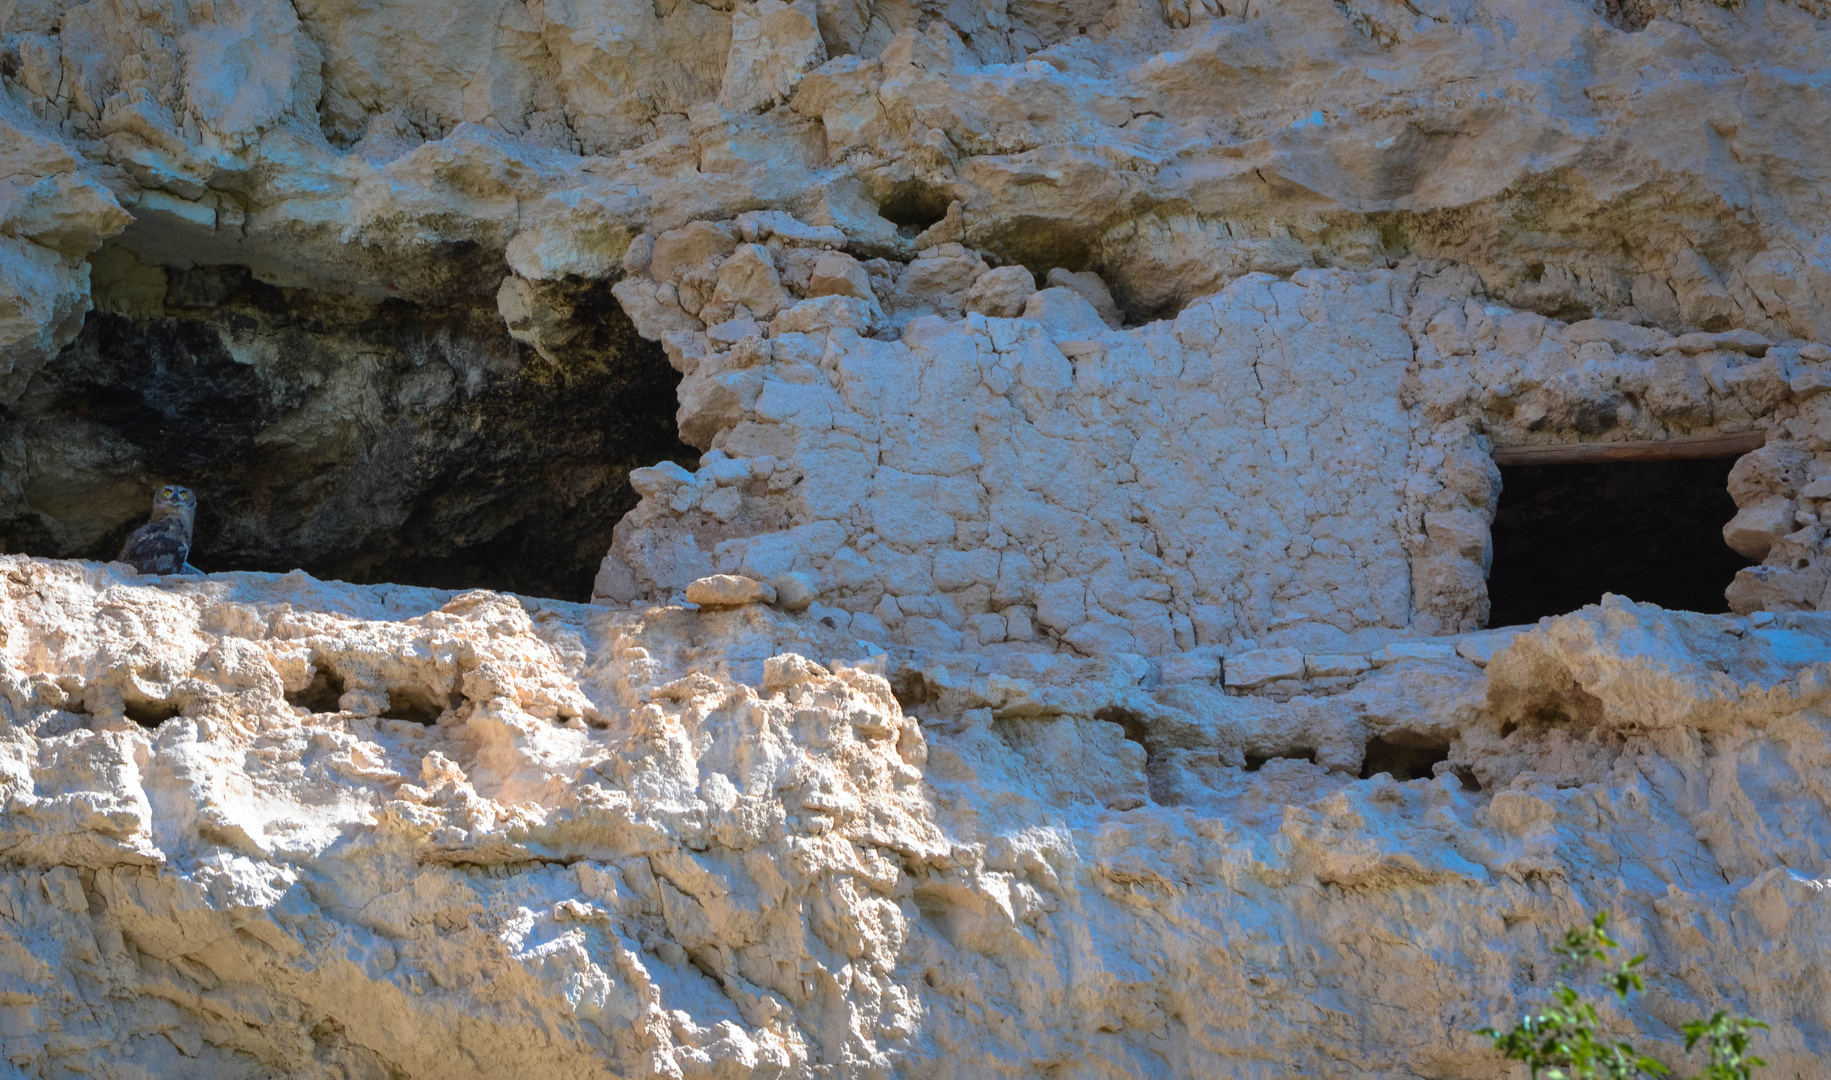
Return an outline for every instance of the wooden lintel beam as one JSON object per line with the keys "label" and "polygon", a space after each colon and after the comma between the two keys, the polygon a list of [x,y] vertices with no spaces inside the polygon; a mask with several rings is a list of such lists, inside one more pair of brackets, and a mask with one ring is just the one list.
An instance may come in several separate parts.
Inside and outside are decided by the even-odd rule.
{"label": "wooden lintel beam", "polygon": [[1494,459],[1498,465],[1575,464],[1713,458],[1741,455],[1765,445],[1766,435],[1761,430],[1730,435],[1683,436],[1662,440],[1646,440],[1500,447],[1494,450]]}

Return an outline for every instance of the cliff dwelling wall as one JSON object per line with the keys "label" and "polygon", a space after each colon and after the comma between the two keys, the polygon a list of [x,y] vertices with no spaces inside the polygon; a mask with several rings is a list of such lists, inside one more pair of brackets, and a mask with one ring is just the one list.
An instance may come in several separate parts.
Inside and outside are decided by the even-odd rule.
{"label": "cliff dwelling wall", "polygon": [[[1415,259],[1383,272],[1300,270],[1285,279],[1252,273],[1167,319],[1128,328],[1099,275],[1054,270],[1042,283],[1023,265],[994,266],[934,225],[909,263],[848,256],[830,233],[776,213],[640,237],[617,295],[682,372],[681,431],[709,454],[699,471],[657,468],[634,477],[645,500],[621,527],[595,595],[613,603],[667,597],[713,571],[777,581],[794,574],[820,595],[818,613],[872,640],[946,652],[1002,646],[1155,656],[1290,646],[1320,653],[1372,648],[1394,635],[1466,632],[1488,624],[1493,520],[1502,485],[1493,450],[1692,444],[1743,435],[1768,444],[1739,465],[1733,488],[1717,478],[1717,544],[1732,568],[1697,605],[1722,611],[1738,553],[1757,560],[1805,524],[1797,493],[1831,463],[1804,449],[1822,418],[1826,346],[1737,332],[1680,335],[1610,319],[1564,323],[1474,297],[1479,281],[1464,267]],[[1741,608],[1775,586],[1737,578]]]}
{"label": "cliff dwelling wall", "polygon": [[[1775,1080],[1817,1080],[1831,1056],[1831,521],[1831,8],[1819,0],[585,0],[0,0],[0,1078],[870,1080],[1292,1076],[1353,1080],[1492,1080],[1506,1071],[1478,1030],[1546,1001],[1564,929],[1603,909],[1648,982],[1606,1025],[1687,1074],[1683,1024],[1720,1010],[1769,1022],[1755,1044]],[[1672,610],[1637,591],[1509,607],[1516,469],[1610,469],[1648,457],[1680,479],[1599,491],[1647,532],[1593,538],[1646,564],[1678,528],[1724,561]],[[198,575],[143,575],[105,559],[163,480],[199,488]]]}

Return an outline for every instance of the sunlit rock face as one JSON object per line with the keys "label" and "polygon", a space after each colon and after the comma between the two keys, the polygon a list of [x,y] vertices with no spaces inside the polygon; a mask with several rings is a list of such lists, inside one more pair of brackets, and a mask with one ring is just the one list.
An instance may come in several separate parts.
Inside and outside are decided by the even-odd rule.
{"label": "sunlit rock face", "polygon": [[893,669],[817,618],[759,606],[627,610],[260,574],[140,580],[114,566],[0,557],[6,877],[0,939],[13,1016],[5,1054],[22,1075],[223,1076],[886,1075],[1218,1076],[1272,1067],[1308,1075],[1495,1075],[1473,1027],[1516,1014],[1551,985],[1545,939],[1599,906],[1647,963],[1649,994],[1610,1023],[1671,1057],[1682,1021],[1717,1008],[1754,1011],[1775,1025],[1761,1045],[1777,1076],[1813,1076],[1825,1049],[1820,982],[1826,977],[1826,720],[1831,623],[1816,614],[1765,620],[1670,613],[1617,600],[1528,630],[1395,644],[1376,657],[1311,658],[1308,693],[1225,692],[1197,679],[1144,684],[1121,664],[1065,659],[1013,673]]}
{"label": "sunlit rock face", "polygon": [[[1474,1029],[1516,1018],[1554,985],[1548,942],[1598,908],[1646,963],[1648,990],[1605,1025],[1677,1065],[1684,1022],[1717,1009],[1761,1016],[1772,1076],[1817,1077],[1831,1057],[1827,685],[1831,683],[1831,225],[1825,203],[1831,15],[1817,1],[1138,0],[927,6],[884,0],[513,4],[0,0],[0,659],[0,1075],[38,1078],[877,1077],[1465,1077],[1505,1075]],[[1510,515],[1499,462],[1606,453],[1724,455],[1708,501],[1679,485],[1669,500],[1719,513],[1724,572],[1691,613],[1595,591],[1533,626],[1488,626],[1528,605],[1488,584]],[[107,560],[162,482],[198,491],[197,577],[143,578]],[[1675,521],[1647,491],[1611,558]]]}
{"label": "sunlit rock face", "polygon": [[1567,320],[1622,315],[1677,329],[1753,328],[1779,340],[1828,334],[1821,145],[1829,114],[1817,81],[1827,25],[1815,3],[1439,4],[1293,2],[1228,9],[1223,3],[993,4],[931,12],[904,4],[544,4],[513,11],[400,1],[361,7],[254,0],[229,7],[95,2],[13,4],[1,24],[6,131],[7,357],[13,372],[37,367],[74,334],[87,289],[83,258],[110,235],[153,266],[244,265],[261,281],[371,296],[429,296],[448,278],[451,245],[472,244],[499,271],[530,281],[610,277],[633,236],[767,207],[840,228],[859,251],[894,254],[959,201],[961,242],[1035,269],[1098,270],[1132,318],[1166,314],[1248,272],[1383,264],[1414,253],[1469,265],[1496,300]]}

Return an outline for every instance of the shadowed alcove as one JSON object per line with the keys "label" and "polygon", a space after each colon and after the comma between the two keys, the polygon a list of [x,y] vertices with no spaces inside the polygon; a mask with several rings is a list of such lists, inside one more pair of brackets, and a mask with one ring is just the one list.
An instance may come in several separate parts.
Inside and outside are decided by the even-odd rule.
{"label": "shadowed alcove", "polygon": [[489,263],[435,302],[367,301],[267,286],[242,267],[140,268],[160,286],[131,306],[103,291],[77,339],[32,378],[17,401],[0,401],[0,551],[106,560],[145,517],[154,485],[180,482],[198,493],[197,533],[189,561],[202,570],[303,570],[322,578],[460,588],[485,587],[584,602],[617,521],[637,502],[627,471],[665,459],[696,462],[698,455],[679,441],[674,422],[676,374],[657,345],[639,338],[604,281],[565,280],[537,286],[552,346],[545,357],[511,337],[493,295],[501,268]]}
{"label": "shadowed alcove", "polygon": [[1723,543],[1722,528],[1737,512],[1726,486],[1734,456],[1699,459],[1560,464],[1501,465],[1503,487],[1493,528],[1493,561],[1489,584],[1491,626],[1519,625],[1598,602],[1605,591],[1667,608],[1716,613],[1728,611],[1723,592],[1748,561]]}

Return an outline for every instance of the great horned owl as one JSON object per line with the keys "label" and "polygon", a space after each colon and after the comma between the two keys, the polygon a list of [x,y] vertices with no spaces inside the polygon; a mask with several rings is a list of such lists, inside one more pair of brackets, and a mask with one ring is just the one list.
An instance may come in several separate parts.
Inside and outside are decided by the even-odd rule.
{"label": "great horned owl", "polygon": [[184,571],[193,536],[196,502],[194,493],[185,487],[166,485],[156,492],[149,521],[131,534],[123,546],[119,559],[144,574],[176,574]]}

